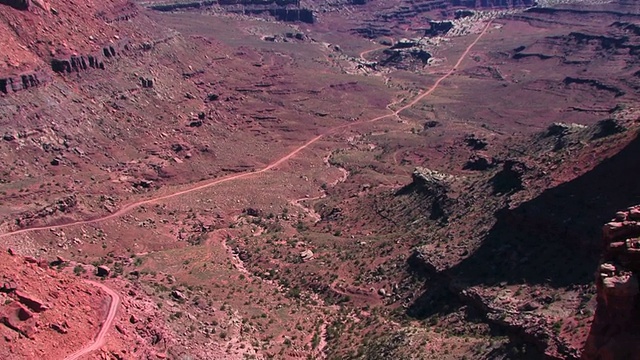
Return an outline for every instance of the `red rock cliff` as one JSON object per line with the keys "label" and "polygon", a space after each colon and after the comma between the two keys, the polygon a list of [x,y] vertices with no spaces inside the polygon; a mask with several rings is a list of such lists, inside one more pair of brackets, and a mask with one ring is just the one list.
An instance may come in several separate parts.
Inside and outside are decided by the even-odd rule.
{"label": "red rock cliff", "polygon": [[615,219],[605,225],[603,232],[604,248],[602,259],[596,274],[596,280],[598,299],[598,304],[593,324],[583,354],[583,359],[640,359],[640,314],[638,300],[639,289],[638,276],[640,269],[640,205],[617,213]]}

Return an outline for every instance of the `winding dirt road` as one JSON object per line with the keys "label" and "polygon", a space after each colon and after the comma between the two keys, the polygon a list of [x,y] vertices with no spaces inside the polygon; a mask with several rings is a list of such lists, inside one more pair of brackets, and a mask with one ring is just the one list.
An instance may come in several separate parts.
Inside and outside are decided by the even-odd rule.
{"label": "winding dirt road", "polygon": [[256,171],[238,174],[198,184],[190,188],[177,191],[173,193],[131,203],[123,207],[117,211],[109,215],[97,218],[72,222],[64,224],[38,227],[33,227],[0,234],[0,238],[43,230],[57,229],[100,222],[119,217],[142,205],[152,204],[164,200],[176,197],[204,189],[220,184],[267,172],[277,167],[283,163],[289,160],[300,152],[324,137],[336,131],[358,125],[375,122],[385,119],[398,116],[403,111],[412,107],[426,97],[430,95],[438,88],[440,84],[454,73],[471,50],[485,33],[493,22],[489,21],[477,38],[466,48],[452,69],[437,79],[435,83],[428,89],[409,103],[401,107],[389,114],[362,121],[354,122],[345,124],[328,129],[325,133],[316,136],[278,160],[263,168]]}
{"label": "winding dirt road", "polygon": [[73,360],[80,359],[81,357],[102,347],[106,341],[106,336],[112,325],[116,315],[120,302],[120,296],[114,291],[102,284],[97,282],[86,280],[86,282],[105,291],[111,298],[111,299],[107,316],[103,322],[99,332],[93,340],[91,344],[86,346],[65,358],[65,360]]}
{"label": "winding dirt road", "polygon": [[[279,166],[322,138],[339,130],[362,124],[370,123],[389,118],[396,117],[403,111],[413,106],[434,92],[444,80],[451,76],[461,64],[471,50],[488,30],[492,23],[491,20],[476,38],[461,55],[453,68],[443,75],[429,88],[410,102],[389,114],[362,121],[349,123],[334,127],[308,141],[281,158],[260,170],[230,176],[197,184],[190,188],[177,191],[173,193],[131,203],[109,215],[92,219],[72,222],[59,225],[36,227],[28,228],[0,234],[0,238],[44,230],[58,229],[101,222],[119,217],[142,205],[151,204],[211,187],[220,184],[248,177],[267,172]],[[101,288],[111,297],[111,301],[108,314],[97,336],[91,344],[68,356],[65,360],[74,360],[100,348],[105,342],[105,338],[113,323],[121,299],[118,294],[104,285],[96,282],[88,281],[91,285]]]}

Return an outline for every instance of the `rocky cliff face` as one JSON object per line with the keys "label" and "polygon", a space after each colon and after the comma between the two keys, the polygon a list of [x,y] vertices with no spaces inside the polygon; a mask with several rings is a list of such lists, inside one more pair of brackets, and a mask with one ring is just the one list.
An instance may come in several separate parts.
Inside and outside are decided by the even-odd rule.
{"label": "rocky cliff face", "polygon": [[532,6],[536,3],[534,0],[454,0],[451,2],[453,6],[462,6],[470,8],[483,8],[506,7],[521,7]]}
{"label": "rocky cliff face", "polygon": [[639,289],[638,276],[640,269],[640,204],[617,213],[615,219],[605,225],[603,231],[604,249],[602,258],[596,274],[596,282],[598,298],[598,304],[592,328],[585,348],[584,359],[640,359],[640,326],[637,321],[640,315],[638,300]]}
{"label": "rocky cliff face", "polygon": [[417,167],[412,174],[413,182],[400,190],[395,195],[400,196],[411,194],[428,210],[430,220],[435,220],[446,223],[451,213],[451,207],[455,200],[450,197],[450,184],[454,177],[450,175],[422,167]]}
{"label": "rocky cliff face", "polygon": [[212,1],[207,1],[178,2],[170,3],[164,3],[150,6],[151,9],[164,12],[178,10],[200,9],[218,5],[222,7],[225,11],[233,13],[241,13],[245,15],[255,14],[253,15],[267,14],[279,21],[313,23],[314,19],[313,11],[309,9],[301,7],[299,0],[222,0]]}
{"label": "rocky cliff face", "polygon": [[100,52],[84,55],[73,55],[52,59],[51,64],[53,72],[64,73],[79,72],[90,68],[97,69],[105,69],[104,60],[106,58],[113,58],[119,55],[122,51],[130,49],[130,44],[128,39],[124,39],[114,43],[105,45]]}

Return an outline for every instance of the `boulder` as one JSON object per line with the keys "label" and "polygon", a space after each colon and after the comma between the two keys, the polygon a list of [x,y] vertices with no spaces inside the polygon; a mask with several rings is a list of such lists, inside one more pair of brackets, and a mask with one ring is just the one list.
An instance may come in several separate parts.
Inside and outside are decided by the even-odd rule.
{"label": "boulder", "polygon": [[140,79],[142,87],[145,88],[152,88],[154,84],[154,80],[149,78],[143,78],[141,77]]}
{"label": "boulder", "polygon": [[15,291],[18,287],[16,282],[12,280],[8,279],[5,279],[0,282],[0,292],[6,293],[10,293]]}
{"label": "boulder", "polygon": [[49,309],[49,306],[43,301],[31,295],[19,290],[13,291],[19,302],[26,306],[34,312],[39,313]]}
{"label": "boulder", "polygon": [[111,272],[110,268],[104,265],[100,265],[102,266],[98,266],[96,270],[96,275],[100,277],[105,277],[109,276],[110,272]]}
{"label": "boulder", "polygon": [[314,255],[314,254],[310,249],[303,251],[300,255],[303,261],[308,261],[313,259]]}
{"label": "boulder", "polygon": [[186,301],[187,297],[186,298],[185,294],[178,290],[173,290],[171,294],[175,299],[182,301]]}
{"label": "boulder", "polygon": [[18,302],[10,302],[12,303],[0,307],[0,323],[28,338],[32,339],[37,330],[33,323],[34,314]]}
{"label": "boulder", "polygon": [[55,323],[50,324],[50,327],[55,331],[61,334],[67,334],[69,328],[67,323],[65,322],[61,324]]}

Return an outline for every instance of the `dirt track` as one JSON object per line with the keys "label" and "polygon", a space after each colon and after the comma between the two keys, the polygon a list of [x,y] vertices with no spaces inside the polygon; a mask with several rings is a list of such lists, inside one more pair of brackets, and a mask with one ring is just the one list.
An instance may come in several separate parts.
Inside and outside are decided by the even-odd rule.
{"label": "dirt track", "polygon": [[93,340],[91,344],[86,346],[65,358],[65,360],[74,360],[79,359],[83,356],[102,347],[106,341],[106,336],[111,327],[116,316],[120,301],[120,297],[117,293],[106,286],[97,282],[87,280],[86,282],[105,291],[111,298],[108,314],[102,324],[100,331]]}

